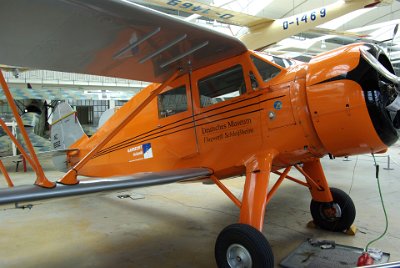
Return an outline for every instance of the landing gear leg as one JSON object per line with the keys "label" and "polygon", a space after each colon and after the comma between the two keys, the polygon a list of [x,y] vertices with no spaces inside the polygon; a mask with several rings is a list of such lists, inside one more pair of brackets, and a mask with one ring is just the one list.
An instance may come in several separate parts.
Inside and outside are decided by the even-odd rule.
{"label": "landing gear leg", "polygon": [[[351,198],[342,190],[335,188],[329,188],[320,163],[319,159],[305,163],[302,170],[310,177],[306,177],[309,185],[312,196],[312,200],[310,206],[310,210],[315,224],[319,227],[326,230],[338,232],[346,230],[350,228],[354,221],[356,214],[355,206]],[[313,183],[310,183],[312,179]]]}
{"label": "landing gear leg", "polygon": [[272,250],[267,240],[262,233],[268,189],[269,178],[273,159],[276,154],[272,152],[267,152],[251,159],[246,166],[246,177],[240,214],[240,223],[231,225],[225,228],[220,234],[217,239],[215,247],[215,255],[218,267],[228,268],[231,267],[258,267],[269,268],[274,266],[274,260]]}

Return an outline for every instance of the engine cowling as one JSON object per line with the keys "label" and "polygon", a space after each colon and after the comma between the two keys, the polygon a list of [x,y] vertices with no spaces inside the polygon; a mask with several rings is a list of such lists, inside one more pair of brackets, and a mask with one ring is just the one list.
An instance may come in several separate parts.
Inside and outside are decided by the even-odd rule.
{"label": "engine cowling", "polygon": [[307,78],[307,98],[313,123],[319,138],[327,151],[336,156],[341,156],[366,153],[376,153],[384,150],[398,140],[400,131],[399,110],[395,107],[400,106],[398,95],[398,84],[391,64],[388,58],[380,48],[374,45],[364,44],[356,44],[348,46],[319,55],[310,61]]}

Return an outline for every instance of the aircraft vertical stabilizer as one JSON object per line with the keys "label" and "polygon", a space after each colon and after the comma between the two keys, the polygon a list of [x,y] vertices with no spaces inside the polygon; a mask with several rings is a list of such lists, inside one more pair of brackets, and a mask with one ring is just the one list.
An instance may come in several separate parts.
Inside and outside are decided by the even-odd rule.
{"label": "aircraft vertical stabilizer", "polygon": [[[83,136],[86,135],[83,130],[76,115],[76,113],[69,104],[63,102],[59,103],[54,112],[52,125],[51,130],[51,141],[53,150],[58,150],[67,149],[74,143]],[[66,172],[68,169],[66,155],[53,156],[53,162],[57,169]]]}

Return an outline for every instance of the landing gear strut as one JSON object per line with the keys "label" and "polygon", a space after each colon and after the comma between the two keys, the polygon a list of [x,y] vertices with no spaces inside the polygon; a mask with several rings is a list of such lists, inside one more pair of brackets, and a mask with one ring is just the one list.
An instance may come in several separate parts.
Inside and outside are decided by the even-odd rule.
{"label": "landing gear strut", "polygon": [[274,259],[271,247],[261,231],[263,226],[268,194],[268,186],[272,164],[272,160],[276,156],[276,152],[265,152],[255,156],[247,161],[246,166],[246,180],[244,188],[242,201],[235,202],[240,208],[240,223],[227,226],[218,236],[215,247],[215,256],[217,264],[219,268],[270,268],[274,267]]}
{"label": "landing gear strut", "polygon": [[242,202],[238,200],[216,177],[212,177],[217,186],[240,208],[240,223],[228,226],[218,236],[215,247],[215,258],[219,268],[234,268],[238,267],[257,268],[274,268],[274,258],[271,247],[262,233],[266,205],[277,190],[282,181],[286,178],[306,187],[310,190],[312,197],[310,208],[315,224],[330,231],[342,231],[349,228],[355,219],[355,207],[350,197],[341,190],[334,188],[329,189],[319,158],[304,163],[302,167],[295,165],[293,166],[305,176],[306,183],[288,175],[291,167],[286,167],[283,172],[273,171],[280,176],[268,192],[269,179],[272,168],[272,162],[277,153],[273,151],[268,151],[254,156],[246,162],[246,181],[244,186]]}

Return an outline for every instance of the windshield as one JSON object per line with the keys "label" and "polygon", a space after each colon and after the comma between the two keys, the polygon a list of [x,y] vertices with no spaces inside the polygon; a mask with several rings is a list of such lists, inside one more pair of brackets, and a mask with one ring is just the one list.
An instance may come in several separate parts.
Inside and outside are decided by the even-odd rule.
{"label": "windshield", "polygon": [[261,57],[261,58],[265,59],[270,62],[274,63],[284,68],[286,68],[290,66],[295,64],[295,60],[294,62],[293,60],[272,55],[259,52],[258,54],[257,52],[257,56]]}

